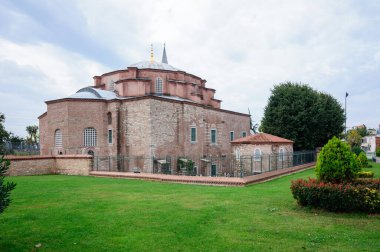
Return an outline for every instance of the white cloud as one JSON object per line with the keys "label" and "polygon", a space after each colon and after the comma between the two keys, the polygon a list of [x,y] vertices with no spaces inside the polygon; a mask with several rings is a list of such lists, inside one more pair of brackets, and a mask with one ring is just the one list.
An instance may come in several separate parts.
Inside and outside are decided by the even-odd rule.
{"label": "white cloud", "polygon": [[[380,111],[373,109],[375,102],[373,97],[379,96],[380,62],[380,34],[373,28],[380,26],[380,21],[376,16],[378,5],[372,5],[366,8],[365,3],[360,3],[359,9],[354,2],[342,1],[261,1],[158,1],[148,0],[140,2],[120,0],[102,1],[83,0],[63,10],[75,10],[75,23],[71,22],[69,26],[74,27],[76,21],[85,34],[84,38],[95,41],[118,57],[115,61],[123,63],[118,68],[149,58],[149,44],[154,42],[156,59],[161,60],[162,43],[166,41],[169,63],[208,80],[208,85],[217,91],[216,98],[223,100],[222,108],[245,112],[249,106],[256,122],[260,120],[272,86],[285,81],[297,81],[308,83],[314,88],[334,95],[343,104],[345,91],[349,91],[348,126],[364,123],[376,128],[380,121]],[[35,88],[47,90],[51,93],[51,99],[69,94],[79,88],[92,83],[91,77],[113,69],[106,68],[103,62],[95,62],[83,54],[72,52],[71,48],[42,41],[38,44],[16,44],[0,37],[0,59],[11,60],[22,66],[31,66],[45,77]],[[70,13],[59,13],[58,25],[64,17],[70,19]],[[51,9],[50,17],[59,10]],[[101,51],[92,51],[93,55],[101,54]],[[16,25],[13,29],[27,29]],[[87,41],[78,41],[80,45]]]}
{"label": "white cloud", "polygon": [[[80,55],[73,53],[46,43],[30,45],[20,45],[0,38],[0,59],[2,78],[0,81],[0,91],[1,97],[0,102],[2,111],[6,116],[6,126],[19,135],[24,135],[25,126],[29,124],[38,124],[37,117],[46,110],[44,101],[64,97],[76,92],[79,89],[85,86],[93,85],[92,80],[92,75],[110,70],[98,63],[84,58]],[[23,126],[19,118],[25,118],[25,123]]]}

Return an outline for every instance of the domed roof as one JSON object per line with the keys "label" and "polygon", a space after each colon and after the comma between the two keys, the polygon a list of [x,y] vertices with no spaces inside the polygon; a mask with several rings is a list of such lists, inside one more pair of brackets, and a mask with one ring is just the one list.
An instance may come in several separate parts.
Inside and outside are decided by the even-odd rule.
{"label": "domed roof", "polygon": [[97,89],[90,87],[86,87],[79,90],[74,94],[66,98],[85,99],[104,99],[108,100],[117,99],[118,97],[114,92],[110,91]]}
{"label": "domed roof", "polygon": [[130,67],[135,67],[139,69],[156,69],[160,70],[177,71],[183,71],[183,70],[176,68],[168,64],[154,61],[143,61],[136,63],[129,66]]}

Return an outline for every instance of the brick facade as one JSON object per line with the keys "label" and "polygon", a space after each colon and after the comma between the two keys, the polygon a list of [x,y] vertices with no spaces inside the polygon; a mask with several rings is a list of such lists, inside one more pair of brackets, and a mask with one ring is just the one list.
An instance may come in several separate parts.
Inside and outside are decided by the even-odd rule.
{"label": "brick facade", "polygon": [[[250,117],[246,114],[220,109],[221,101],[214,98],[215,90],[205,87],[206,81],[198,77],[178,70],[140,69],[136,67],[128,67],[128,69],[116,71],[94,77],[95,87],[89,88],[76,96],[51,101],[47,101],[47,112],[40,116],[40,146],[42,155],[73,154],[86,154],[92,151],[97,156],[117,156],[150,157],[181,156],[185,157],[192,156],[216,156],[231,155],[230,132],[234,132],[235,138],[241,137],[243,133],[249,134]],[[94,128],[96,132],[97,142],[95,146],[89,147],[84,146],[84,130],[89,127]],[[163,82],[163,94],[159,95],[155,94],[155,81],[160,77]],[[59,129],[62,135],[62,147],[55,146],[55,132]],[[196,141],[191,141],[191,127],[196,128]],[[216,130],[216,143],[211,143],[211,130]],[[149,171],[152,167],[148,158],[144,167],[145,171]],[[108,133],[112,130],[112,142],[109,143]],[[108,122],[110,113],[112,120]],[[161,64],[163,68],[169,65]]]}

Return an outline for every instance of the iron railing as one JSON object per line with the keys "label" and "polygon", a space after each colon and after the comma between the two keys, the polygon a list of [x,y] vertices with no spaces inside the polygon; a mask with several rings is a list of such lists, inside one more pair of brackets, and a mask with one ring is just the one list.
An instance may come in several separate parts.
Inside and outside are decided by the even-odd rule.
{"label": "iron railing", "polygon": [[197,176],[233,177],[244,177],[263,173],[281,169],[285,169],[304,164],[311,163],[316,161],[316,151],[307,151],[305,152],[298,152],[282,154],[270,154],[258,156],[240,156],[242,157],[228,156],[178,157],[176,156],[154,157],[134,156],[135,157],[119,156],[94,156],[93,171],[100,171],[129,172],[140,172],[162,174]]}
{"label": "iron railing", "polygon": [[26,155],[39,155],[40,153],[40,147],[38,143],[32,143],[34,144],[23,142],[25,141],[17,142],[13,142],[7,141],[2,144],[1,143],[0,150],[1,154],[10,155],[17,155],[21,156]]}

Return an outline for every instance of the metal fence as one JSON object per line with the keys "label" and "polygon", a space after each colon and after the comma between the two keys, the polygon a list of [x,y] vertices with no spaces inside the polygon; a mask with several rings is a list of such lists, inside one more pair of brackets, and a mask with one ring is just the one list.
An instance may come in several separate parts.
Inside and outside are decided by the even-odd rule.
{"label": "metal fence", "polygon": [[0,150],[1,154],[10,155],[17,155],[21,156],[26,155],[39,155],[40,153],[40,147],[38,143],[34,143],[32,144],[24,142],[13,142],[7,141],[2,144],[1,143]]}
{"label": "metal fence", "polygon": [[121,156],[94,156],[93,171],[100,171],[129,172],[141,172],[159,174],[170,174],[175,175],[198,176],[227,177],[242,177],[254,175],[304,164],[311,163],[316,161],[316,151],[308,151],[306,152],[298,152],[283,154],[276,154],[256,156],[242,156],[238,158],[234,156],[226,156],[178,157],[171,156],[159,157],[149,157],[137,156],[133,157]]}

